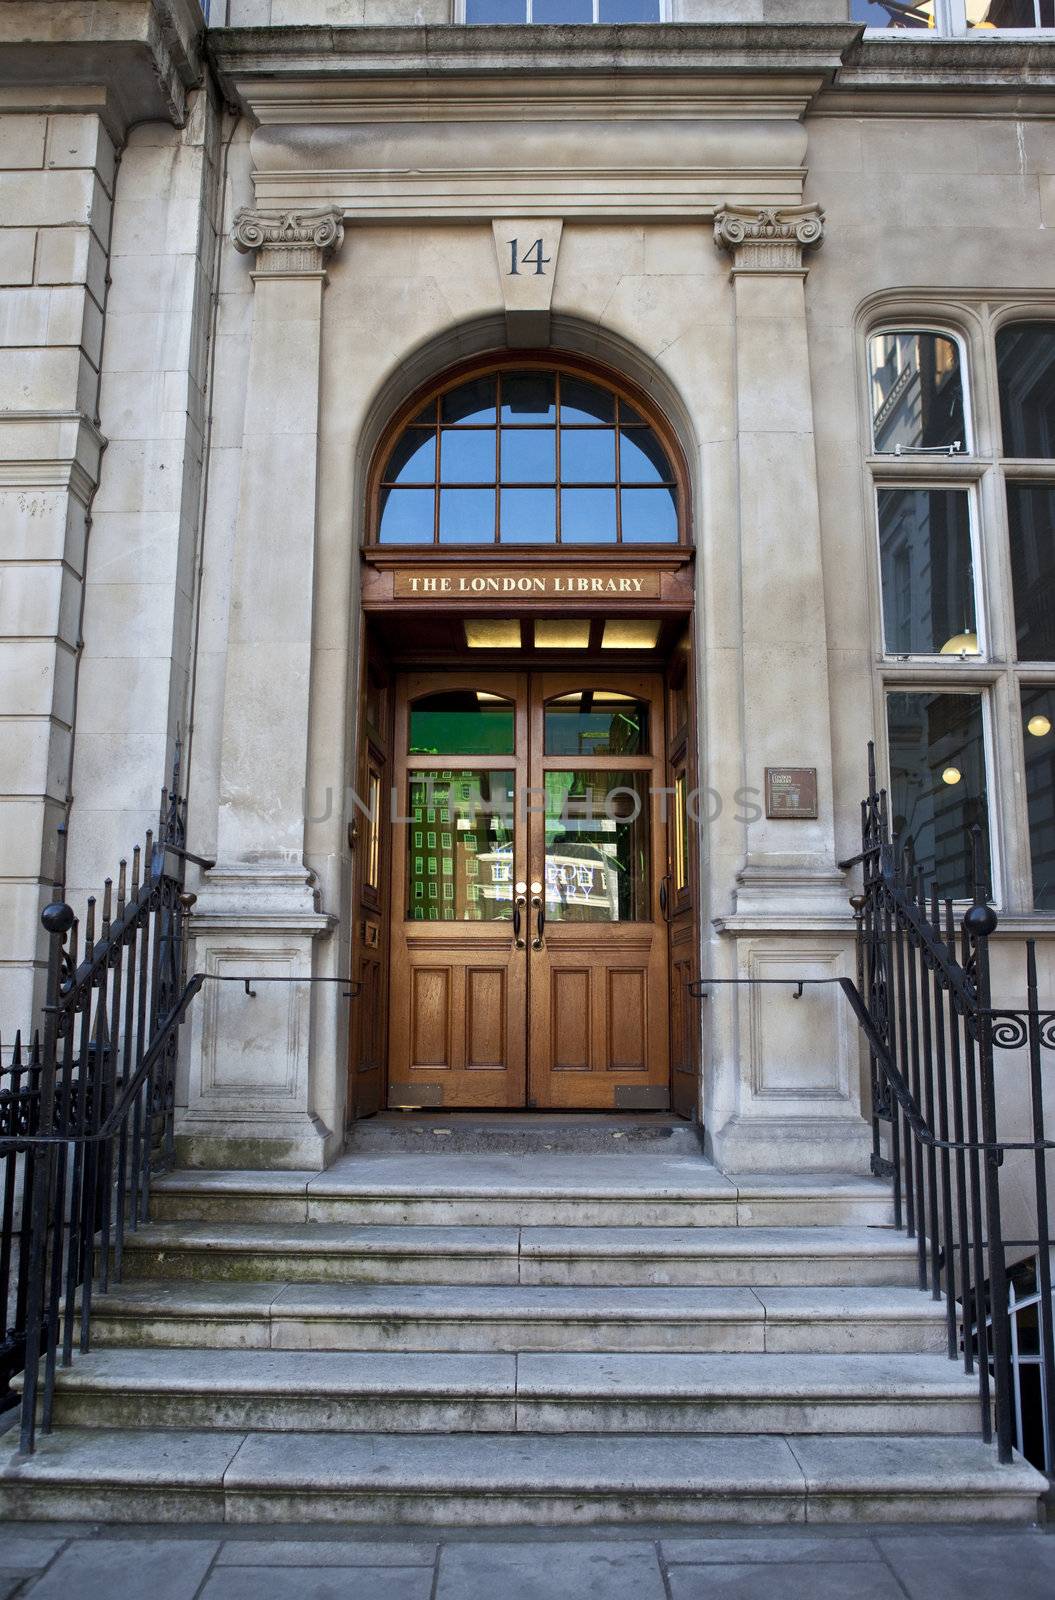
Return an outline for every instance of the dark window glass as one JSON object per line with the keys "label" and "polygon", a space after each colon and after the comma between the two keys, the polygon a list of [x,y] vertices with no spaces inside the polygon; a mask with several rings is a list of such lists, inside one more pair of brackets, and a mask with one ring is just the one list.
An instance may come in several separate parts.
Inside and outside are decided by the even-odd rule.
{"label": "dark window glass", "polygon": [[589,424],[609,424],[615,421],[615,398],[611,393],[585,380],[564,376],[561,383],[561,426]]}
{"label": "dark window glass", "polygon": [[957,344],[948,337],[929,332],[901,331],[877,334],[869,340],[870,377],[875,451],[885,454],[899,449],[942,449],[958,444],[962,451],[966,446],[962,383]]}
{"label": "dark window glass", "polygon": [[996,346],[1003,452],[1006,457],[1051,458],[1055,455],[1055,323],[1031,323],[1006,326],[997,333]]}
{"label": "dark window glass", "polygon": [[1040,910],[1055,910],[1055,687],[1048,685],[1023,685],[1021,693],[1025,774],[1028,810],[1034,908]]}
{"label": "dark window glass", "polygon": [[441,397],[440,408],[441,421],[454,424],[494,426],[496,421],[496,379],[492,376],[475,379],[447,392]]}
{"label": "dark window glass", "polygon": [[436,439],[434,430],[427,431],[420,428],[410,428],[401,437],[391,452],[383,474],[384,483],[415,484],[433,484],[436,474]]}
{"label": "dark window glass", "polygon": [[1055,487],[1037,484],[1008,483],[1007,493],[1012,579],[1018,659],[1024,661],[1055,659]]}
{"label": "dark window glass", "polygon": [[547,703],[544,716],[544,751],[546,755],[566,756],[581,755],[644,755],[649,753],[649,708],[647,703],[613,691],[601,690],[583,690],[567,694]]}
{"label": "dark window glass", "polygon": [[979,694],[938,694],[914,691],[889,693],[887,699],[890,776],[891,828],[900,849],[910,848],[917,863],[922,866],[928,891],[936,885],[940,896],[969,897],[973,891],[972,862],[972,830],[977,824],[982,829],[982,874],[988,885],[988,815],[981,698]]}
{"label": "dark window glass", "polygon": [[553,424],[556,420],[556,388],[554,374],[546,372],[508,373],[502,374],[502,397],[501,422],[506,425],[529,424]]}
{"label": "dark window glass", "polygon": [[614,489],[589,488],[585,489],[562,489],[561,494],[561,538],[563,543],[609,543],[617,540],[616,511],[616,495]]}
{"label": "dark window glass", "polygon": [[966,14],[968,30],[986,30],[1052,28],[1055,24],[1055,0],[966,0]]}
{"label": "dark window glass", "polygon": [[410,706],[408,750],[409,755],[512,755],[514,751],[514,703],[468,690],[454,690],[428,695],[417,700]]}
{"label": "dark window glass", "polygon": [[974,654],[978,648],[970,541],[968,494],[960,490],[879,490],[878,500],[885,648],[891,654],[931,653]]}
{"label": "dark window glass", "polygon": [[393,544],[432,543],[434,535],[434,515],[435,503],[433,490],[382,488],[380,499],[379,542]]}
{"label": "dark window glass", "polygon": [[622,484],[660,484],[669,480],[670,465],[663,447],[651,429],[635,428],[629,430],[625,428],[620,432],[620,476]]}
{"label": "dark window glass", "polygon": [[437,770],[414,772],[408,781],[407,866],[407,919],[415,921],[474,921],[507,920],[512,918],[514,847],[514,772],[470,770]]}
{"label": "dark window glass", "polygon": [[439,498],[439,538],[441,543],[489,543],[495,540],[495,509],[496,497],[493,489],[442,489]]}
{"label": "dark window glass", "polygon": [[647,776],[642,772],[550,771],[545,772],[545,900],[547,917],[556,922],[619,922],[649,919],[649,824]]}

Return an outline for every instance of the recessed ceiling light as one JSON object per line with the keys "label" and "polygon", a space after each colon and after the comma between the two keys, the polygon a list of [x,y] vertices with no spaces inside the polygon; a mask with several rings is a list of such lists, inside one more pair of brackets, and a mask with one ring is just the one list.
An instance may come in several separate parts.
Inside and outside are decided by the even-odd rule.
{"label": "recessed ceiling light", "polygon": [[605,621],[602,639],[602,649],[654,649],[658,642],[661,625],[659,620],[627,618],[613,618]]}
{"label": "recessed ceiling light", "polygon": [[466,643],[469,648],[482,648],[486,649],[505,648],[519,649],[521,645],[521,628],[519,618],[511,619],[481,619],[467,620],[463,623]]}
{"label": "recessed ceiling light", "polygon": [[561,648],[578,649],[589,647],[590,623],[588,619],[559,619],[551,620],[539,619],[534,624],[534,642],[537,649],[557,649]]}

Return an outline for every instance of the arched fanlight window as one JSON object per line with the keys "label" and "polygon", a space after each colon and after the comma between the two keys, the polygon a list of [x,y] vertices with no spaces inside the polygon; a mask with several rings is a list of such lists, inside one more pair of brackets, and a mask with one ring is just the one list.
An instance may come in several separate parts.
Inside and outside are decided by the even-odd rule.
{"label": "arched fanlight window", "polygon": [[375,482],[372,540],[380,545],[523,546],[674,545],[684,539],[684,497],[670,432],[618,387],[569,366],[521,363],[494,367],[448,382],[401,417],[382,445]]}

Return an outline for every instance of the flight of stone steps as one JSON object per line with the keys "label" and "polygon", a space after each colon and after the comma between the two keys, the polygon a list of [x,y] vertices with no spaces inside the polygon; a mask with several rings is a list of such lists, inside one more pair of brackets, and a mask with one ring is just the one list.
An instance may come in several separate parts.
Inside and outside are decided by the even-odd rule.
{"label": "flight of stone steps", "polygon": [[496,1138],[424,1124],[391,1138],[385,1121],[327,1173],[174,1173],[157,1183],[151,1224],[126,1240],[124,1281],[94,1299],[94,1348],[59,1375],[54,1428],[28,1460],[8,1451],[0,1475],[0,1515],[21,1518],[446,1524],[1034,1520],[1046,1482],[1022,1461],[1003,1468],[979,1438],[976,1387],[947,1356],[943,1307],[916,1289],[914,1245],[892,1229],[887,1189],[866,1178],[727,1179],[704,1160],[686,1128],[654,1141],[608,1125],[592,1142],[585,1123]]}

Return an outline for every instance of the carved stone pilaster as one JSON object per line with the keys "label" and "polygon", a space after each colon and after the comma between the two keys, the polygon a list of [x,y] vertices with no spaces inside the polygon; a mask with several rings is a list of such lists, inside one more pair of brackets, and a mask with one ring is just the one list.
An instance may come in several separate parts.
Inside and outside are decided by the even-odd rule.
{"label": "carved stone pilaster", "polygon": [[714,234],[716,247],[729,251],[733,258],[732,272],[761,272],[786,273],[803,271],[803,252],[821,245],[824,229],[824,213],[816,204],[792,207],[764,208],[725,206],[715,213]]}
{"label": "carved stone pilaster", "polygon": [[236,215],[232,232],[232,239],[236,249],[243,253],[256,252],[256,275],[281,276],[324,273],[327,259],[339,250],[344,239],[343,214],[334,208],[313,212],[290,211],[279,213],[265,213],[244,206]]}

